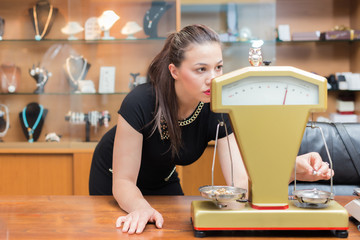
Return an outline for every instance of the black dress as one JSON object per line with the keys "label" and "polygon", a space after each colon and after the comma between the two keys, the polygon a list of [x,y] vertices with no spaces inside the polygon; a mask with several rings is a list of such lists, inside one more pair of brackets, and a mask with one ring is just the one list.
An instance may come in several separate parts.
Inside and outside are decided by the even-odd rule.
{"label": "black dress", "polygon": [[[118,112],[132,127],[143,135],[143,144],[141,164],[137,181],[137,185],[141,191],[143,195],[183,195],[178,176],[175,171],[167,182],[165,178],[169,176],[175,165],[188,165],[199,159],[207,146],[209,141],[215,140],[217,123],[224,119],[228,129],[228,134],[232,133],[230,123],[227,114],[220,114],[211,112],[209,103],[199,103],[198,107],[190,117],[182,122],[185,126],[181,126],[183,144],[179,152],[179,156],[172,159],[171,154],[170,143],[166,136],[166,131],[162,131],[162,136],[157,129],[153,134],[151,134],[153,127],[151,123],[154,117],[155,97],[151,83],[146,83],[137,87],[126,96]],[[90,172],[89,189],[91,195],[112,195],[112,157],[114,140],[116,129],[116,125],[105,134],[99,142],[94,153]],[[226,136],[224,127],[220,127],[219,134],[219,139]],[[166,129],[166,123],[163,127]]]}

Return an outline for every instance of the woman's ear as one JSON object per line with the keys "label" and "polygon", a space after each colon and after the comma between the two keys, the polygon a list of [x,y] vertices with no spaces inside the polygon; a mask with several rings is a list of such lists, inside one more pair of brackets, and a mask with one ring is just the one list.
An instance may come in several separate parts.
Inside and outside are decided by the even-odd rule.
{"label": "woman's ear", "polygon": [[170,73],[175,80],[178,78],[178,70],[176,66],[172,63],[170,64],[169,64],[168,68],[170,72]]}

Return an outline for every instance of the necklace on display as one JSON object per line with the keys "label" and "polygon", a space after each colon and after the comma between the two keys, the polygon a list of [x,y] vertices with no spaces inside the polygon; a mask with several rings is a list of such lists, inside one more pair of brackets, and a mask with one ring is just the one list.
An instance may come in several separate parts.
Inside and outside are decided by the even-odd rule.
{"label": "necklace on display", "polygon": [[157,13],[156,13],[152,19],[150,19],[150,11],[147,11],[146,14],[146,19],[148,22],[148,26],[146,27],[151,28],[152,26],[152,22],[156,20],[160,15],[161,12],[164,11],[164,7],[161,7]]}
{"label": "necklace on display", "polygon": [[4,131],[0,132],[0,137],[4,137],[6,134],[9,128],[9,124],[10,120],[9,115],[9,111],[7,106],[3,104],[0,104],[0,108],[1,107],[5,110],[3,111],[0,110],[0,118],[4,118],[4,116],[6,116],[5,125]]}
{"label": "necklace on display", "polygon": [[[70,57],[66,59],[66,67],[68,74],[69,77],[73,84],[76,86],[78,85],[78,81],[83,79],[82,78],[84,77],[87,66],[87,60],[81,56],[79,57],[70,56]],[[70,65],[70,60],[72,59],[76,60],[75,61],[79,59],[82,59],[83,63],[83,65],[80,73],[76,79],[75,78],[71,72]]]}
{"label": "necklace on display", "polygon": [[38,41],[42,39],[47,31],[53,12],[53,7],[54,6],[50,5],[50,8],[48,16],[43,30],[41,34],[41,36],[39,30],[38,18],[37,13],[36,6],[37,5],[33,6],[33,13],[35,29],[36,34],[34,39]]}
{"label": "necklace on display", "polygon": [[27,123],[26,113],[26,109],[27,109],[26,105],[22,112],[22,116],[24,125],[27,129],[29,138],[28,141],[29,142],[31,143],[34,142],[33,136],[34,132],[38,125],[43,115],[43,106],[39,104],[40,110],[39,114],[33,126],[30,129],[28,122]]}
{"label": "necklace on display", "polygon": [[7,84],[7,88],[9,93],[14,93],[16,89],[16,71],[17,69],[14,63],[13,68],[14,68],[11,78],[11,82],[8,77],[4,71],[4,66],[1,66],[0,69],[2,76],[3,80],[4,78]]}

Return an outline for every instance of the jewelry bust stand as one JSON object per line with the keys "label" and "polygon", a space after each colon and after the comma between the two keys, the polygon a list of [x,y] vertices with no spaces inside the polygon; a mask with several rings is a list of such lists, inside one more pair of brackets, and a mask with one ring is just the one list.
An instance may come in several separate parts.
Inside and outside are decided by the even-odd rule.
{"label": "jewelry bust stand", "polygon": [[48,112],[48,110],[44,108],[43,107],[43,106],[35,102],[32,102],[27,105],[19,114],[20,122],[24,134],[30,143],[33,142],[37,141],[41,133],[41,131],[43,127],[44,121]]}
{"label": "jewelry bust stand", "polygon": [[21,69],[14,64],[3,64],[1,65],[0,66],[0,76],[1,86],[2,92],[7,93],[14,93],[18,87],[19,81],[20,83],[21,73]]}
{"label": "jewelry bust stand", "polygon": [[87,59],[82,56],[74,56],[72,55],[66,59],[66,62],[64,66],[65,74],[71,87],[73,88],[73,92],[81,92],[79,86],[80,81],[85,79],[86,76],[92,64],[88,63]]}
{"label": "jewelry bust stand", "polygon": [[149,36],[149,38],[156,38],[158,37],[157,28],[159,21],[165,12],[172,7],[172,4],[167,3],[163,1],[153,1],[151,5],[151,7],[145,14],[143,21],[143,25],[145,34]]}
{"label": "jewelry bust stand", "polygon": [[104,36],[101,38],[104,40],[112,40],[116,38],[111,36],[110,35],[110,31],[111,27],[115,24],[115,22],[119,20],[120,18],[115,12],[111,10],[106,10],[108,11],[104,11],[102,14],[97,20],[101,30],[102,31],[104,32]]}
{"label": "jewelry bust stand", "polygon": [[37,87],[34,92],[35,94],[39,94],[44,92],[44,87],[48,80],[51,75],[52,75],[50,71],[49,73],[45,68],[41,67],[36,67],[33,65],[32,69],[29,69],[29,74],[35,79]]}
{"label": "jewelry bust stand", "polygon": [[9,128],[10,119],[9,115],[9,111],[7,106],[3,104],[0,104],[0,142],[3,142],[2,138],[5,136]]}
{"label": "jewelry bust stand", "polygon": [[3,38],[4,31],[5,21],[4,19],[0,17],[0,40],[4,39]]}
{"label": "jewelry bust stand", "polygon": [[125,24],[126,25],[122,28],[121,32],[122,34],[127,35],[127,38],[125,39],[135,39],[137,38],[133,35],[136,33],[142,30],[142,28],[134,21],[130,21]]}
{"label": "jewelry bust stand", "polygon": [[42,40],[49,32],[53,23],[58,12],[58,9],[53,7],[48,0],[39,0],[33,7],[29,9],[29,13],[34,26],[35,32],[35,40]]}
{"label": "jewelry bust stand", "polygon": [[72,22],[68,22],[66,26],[61,29],[61,32],[64,34],[68,35],[68,40],[77,40],[78,38],[74,36],[74,35],[83,31],[84,31],[84,29],[78,22],[70,21]]}

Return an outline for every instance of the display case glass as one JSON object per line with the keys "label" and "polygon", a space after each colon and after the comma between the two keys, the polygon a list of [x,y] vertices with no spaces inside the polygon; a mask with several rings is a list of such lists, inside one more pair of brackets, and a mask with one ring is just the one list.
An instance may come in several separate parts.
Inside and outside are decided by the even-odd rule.
{"label": "display case glass", "polygon": [[[10,119],[10,128],[2,139],[5,142],[28,142],[31,137],[27,128],[33,128],[33,142],[45,142],[47,133],[55,133],[61,137],[61,142],[69,142],[98,141],[105,132],[117,122],[117,112],[124,97],[135,85],[143,83],[146,79],[147,67],[152,59],[161,49],[168,33],[176,31],[178,0],[155,1],[145,0],[67,0],[1,0],[0,5],[0,34],[2,38],[0,42],[0,80],[1,84],[0,103],[8,106]],[[42,113],[39,106],[43,107]]]}
{"label": "display case glass", "polygon": [[242,0],[228,1],[224,0],[198,1],[183,0],[181,3],[181,25],[184,26],[191,24],[204,24],[214,29],[220,36],[223,43],[224,72],[232,71],[243,67],[250,66],[248,60],[249,50],[254,40],[263,40],[264,44],[262,47],[263,60],[272,62],[272,65],[276,64],[276,28],[275,24],[276,20],[276,0]]}

